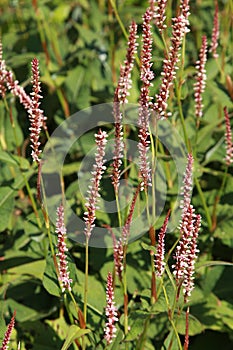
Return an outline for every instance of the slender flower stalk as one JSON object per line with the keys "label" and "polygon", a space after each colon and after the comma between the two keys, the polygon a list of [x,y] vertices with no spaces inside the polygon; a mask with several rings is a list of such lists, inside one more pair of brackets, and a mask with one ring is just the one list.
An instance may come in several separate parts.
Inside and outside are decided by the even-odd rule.
{"label": "slender flower stalk", "polygon": [[58,250],[57,256],[59,260],[58,259],[59,278],[60,284],[61,282],[62,292],[66,290],[71,291],[71,284],[73,281],[69,277],[70,272],[69,271],[66,253],[68,250],[65,240],[66,240],[66,228],[64,222],[64,209],[62,203],[57,209],[57,214],[56,229],[55,231],[58,235],[58,242],[57,246]]}
{"label": "slender flower stalk", "polygon": [[157,277],[161,277],[164,271],[165,267],[164,254],[165,256],[165,246],[164,242],[165,238],[165,234],[167,229],[168,222],[170,215],[170,210],[169,210],[165,218],[163,225],[160,230],[158,238],[157,252],[155,256],[155,263],[156,275]]}
{"label": "slender flower stalk", "polygon": [[106,296],[106,300],[107,304],[105,313],[107,318],[107,320],[104,331],[105,332],[105,336],[104,336],[106,340],[108,345],[112,343],[114,337],[116,337],[116,332],[117,330],[115,324],[118,320],[117,313],[117,309],[115,306],[114,297],[113,280],[112,275],[109,271],[107,278]]}
{"label": "slender flower stalk", "polygon": [[167,57],[163,60],[163,70],[161,74],[161,84],[159,92],[156,96],[156,102],[154,105],[154,109],[157,114],[158,119],[166,118],[172,114],[166,112],[168,104],[167,103],[169,96],[170,91],[173,86],[173,82],[176,76],[177,64],[179,61],[179,53],[184,35],[189,31],[187,26],[189,22],[188,21],[188,17],[189,13],[188,8],[188,1],[184,1],[181,7],[181,14],[177,17],[173,18],[171,44],[168,53]]}
{"label": "slender flower stalk", "polygon": [[150,141],[149,140],[149,124],[150,110],[149,108],[151,105],[149,93],[150,91],[151,82],[154,78],[154,74],[151,69],[152,63],[151,64],[152,56],[151,52],[152,50],[152,42],[151,22],[153,14],[149,7],[143,16],[142,35],[142,40],[143,44],[142,47],[141,58],[140,77],[143,84],[142,84],[139,102],[139,116],[138,120],[139,130],[139,141],[138,145],[139,153],[139,158],[140,176],[142,179],[141,186],[141,190],[146,190],[151,184],[151,172],[150,165],[148,159],[148,153]]}
{"label": "slender flower stalk", "polygon": [[218,56],[217,51],[216,51],[218,46],[219,32],[219,16],[218,1],[216,1],[215,4],[215,9],[213,25],[212,35],[210,47],[209,52],[211,52],[213,56],[213,58],[217,58]]}
{"label": "slender flower stalk", "polygon": [[186,322],[185,337],[184,346],[184,350],[188,350],[189,344],[189,306],[186,311]]}
{"label": "slender flower stalk", "polygon": [[31,155],[32,155],[33,160],[37,162],[37,163],[41,162],[39,157],[41,152],[39,149],[40,144],[39,139],[40,133],[43,126],[44,120],[43,111],[39,108],[40,102],[38,101],[42,98],[41,94],[40,96],[41,90],[39,78],[39,63],[38,59],[34,58],[32,61],[32,78],[33,90],[31,94],[31,105],[29,109],[28,108],[29,118],[31,125],[29,129],[31,131],[30,136],[32,151]]}
{"label": "slender flower stalk", "polygon": [[14,328],[15,322],[16,311],[14,311],[13,315],[10,322],[7,327],[7,329],[5,333],[1,348],[0,349],[1,350],[6,350],[8,349],[11,335]]}
{"label": "slender flower stalk", "polygon": [[226,152],[226,158],[225,156],[226,165],[229,166],[232,162],[233,164],[233,149],[232,134],[230,120],[228,112],[227,107],[224,107],[224,111],[226,130],[225,134]]}
{"label": "slender flower stalk", "polygon": [[124,61],[124,65],[120,67],[120,79],[119,77],[117,92],[118,90],[118,99],[121,104],[127,103],[127,97],[129,94],[129,89],[130,89],[132,85],[131,74],[133,68],[135,55],[137,51],[137,48],[138,44],[136,41],[138,37],[137,34],[137,25],[133,20],[130,26],[129,31],[128,47],[126,57]]}
{"label": "slender flower stalk", "polygon": [[199,121],[203,114],[203,112],[202,95],[205,89],[206,83],[206,71],[205,66],[207,59],[207,40],[206,36],[202,36],[202,43],[199,55],[199,58],[196,63],[197,76],[196,77],[196,83],[194,84],[194,88],[195,94],[194,92],[195,102],[195,113],[197,120],[197,124],[199,127]]}
{"label": "slender flower stalk", "polygon": [[85,226],[85,230],[84,232],[86,236],[87,240],[89,240],[93,229],[95,225],[94,222],[96,218],[95,213],[96,212],[98,199],[100,196],[99,192],[100,188],[100,183],[103,172],[107,168],[103,165],[105,161],[104,157],[105,155],[105,149],[107,141],[107,134],[105,131],[99,130],[98,134],[95,134],[95,139],[97,147],[97,152],[95,155],[95,163],[93,166],[91,185],[89,186],[88,195],[87,201],[85,205],[86,207],[86,211],[84,214]]}

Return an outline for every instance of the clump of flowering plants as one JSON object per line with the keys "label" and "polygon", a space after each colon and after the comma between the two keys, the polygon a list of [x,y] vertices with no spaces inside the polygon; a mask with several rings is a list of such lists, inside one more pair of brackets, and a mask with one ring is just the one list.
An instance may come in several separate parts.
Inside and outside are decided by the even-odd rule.
{"label": "clump of flowering plants", "polygon": [[0,219],[1,305],[2,313],[0,339],[1,348],[36,349],[201,349],[205,343],[212,349],[219,349],[218,338],[227,350],[232,348],[232,285],[233,219],[232,200],[233,172],[232,105],[233,91],[232,72],[232,5],[230,1],[152,1],[144,2],[139,7],[137,1],[125,2],[109,1],[107,7],[103,1],[83,1],[76,5],[58,1],[56,9],[48,2],[33,1],[31,6],[13,3],[5,8],[0,51]]}

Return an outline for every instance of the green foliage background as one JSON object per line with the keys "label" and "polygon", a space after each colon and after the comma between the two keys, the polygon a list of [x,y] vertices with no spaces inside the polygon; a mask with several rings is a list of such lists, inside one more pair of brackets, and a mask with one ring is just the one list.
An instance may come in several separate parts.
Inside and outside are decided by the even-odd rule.
{"label": "green foliage background", "polygon": [[[50,134],[63,120],[81,109],[100,103],[111,102],[119,74],[119,68],[124,59],[127,46],[127,41],[109,2],[103,0],[57,1],[1,1],[0,19],[4,58],[8,67],[13,70],[16,78],[29,94],[31,90],[30,77],[30,63],[33,57],[39,58],[42,85],[43,99],[41,106],[48,118],[47,125]],[[36,169],[31,163],[29,141],[29,123],[27,114],[21,105],[9,94],[6,101],[0,101],[0,185],[0,255],[1,259],[0,296],[0,341],[14,309],[18,310],[16,327],[10,349],[16,349],[17,339],[22,341],[22,349],[48,350],[60,349],[66,338],[70,323],[64,304],[73,302],[62,299],[47,241],[46,230],[41,212],[38,208],[42,226],[38,225],[24,181],[24,177],[28,178],[32,194],[36,194]],[[217,225],[211,229],[198,190],[194,188],[192,202],[203,218],[199,244],[200,254],[197,267],[196,286],[190,302],[192,317],[190,323],[190,349],[219,349],[224,343],[224,349],[233,349],[233,293],[232,280],[233,226],[233,170],[230,166],[225,189],[217,208]],[[231,0],[219,1],[220,15],[220,26],[219,67],[209,54],[207,65],[207,87],[204,96],[204,115],[197,138],[195,167],[209,212],[212,213],[216,195],[225,171],[225,155],[223,106],[232,111],[232,91],[226,77],[233,77],[232,60],[233,45],[232,30],[232,15],[233,5]],[[169,342],[169,325],[163,296],[152,310],[149,301],[150,275],[149,239],[145,236],[128,247],[128,286],[130,298],[130,331],[127,340],[133,350],[148,315],[152,315],[153,319],[149,328],[144,349],[165,349]],[[193,96],[194,69],[203,33],[211,38],[214,10],[214,0],[191,1],[191,32],[187,35],[185,69],[182,73],[182,102],[189,139],[193,145],[195,138],[195,114]],[[89,328],[93,330],[87,349],[104,348],[103,337],[106,275],[113,268],[111,248],[100,250],[92,248],[90,252],[90,290],[89,299],[90,307]],[[84,276],[84,249],[76,243],[69,241],[71,276],[74,280],[74,295],[81,308]],[[139,25],[148,1],[117,1],[120,19],[126,29],[133,18]],[[66,166],[66,176],[67,196],[72,200],[75,184],[74,176],[87,149],[89,140],[83,140],[83,146],[70,153],[70,161]],[[152,96],[157,92],[164,53],[163,43],[156,29],[154,35],[153,67],[155,74],[155,81],[151,92]],[[133,87],[128,102],[137,103],[139,95],[139,66],[133,70]],[[173,103],[172,121],[181,134],[182,126],[179,119],[177,104]],[[169,0],[168,5],[168,33],[170,33],[169,23],[179,2]],[[123,334],[120,330],[112,349],[119,349]],[[119,285],[116,291],[116,302],[118,307],[123,308]],[[180,334],[184,334],[185,318],[181,317],[177,326]],[[171,247],[177,236],[170,234],[167,238],[167,248]],[[15,123],[16,138],[10,122],[9,112]],[[172,190],[168,194],[171,204],[173,195]],[[79,200],[79,195],[75,194],[74,203]],[[156,224],[159,228],[165,216]],[[43,134],[42,143],[47,141]],[[53,230],[54,243],[56,238]]]}

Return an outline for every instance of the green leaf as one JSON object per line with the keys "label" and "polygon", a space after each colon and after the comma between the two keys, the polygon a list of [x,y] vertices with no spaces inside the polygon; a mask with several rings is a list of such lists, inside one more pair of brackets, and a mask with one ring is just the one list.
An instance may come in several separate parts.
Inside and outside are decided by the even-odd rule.
{"label": "green leaf", "polygon": [[54,295],[60,297],[61,295],[61,289],[58,281],[58,277],[55,269],[54,262],[54,261],[51,255],[48,255],[47,259],[46,260],[46,267],[44,272],[43,281],[43,285],[46,290],[52,295]]}
{"label": "green leaf", "polygon": [[69,329],[66,339],[66,340],[63,345],[61,350],[67,350],[74,340],[80,338],[80,337],[85,335],[91,332],[91,330],[87,329],[82,329],[79,327],[75,325],[72,325]]}
{"label": "green leaf", "polygon": [[0,225],[0,232],[4,231],[5,229],[9,228],[10,224],[11,216],[13,212],[14,208],[14,196],[16,193],[16,191],[11,189],[13,188],[11,187],[1,187],[0,190],[0,218],[1,216]]}
{"label": "green leaf", "polygon": [[[204,326],[201,323],[197,318],[190,314],[189,315],[189,335],[192,336],[199,334],[204,330]],[[186,325],[186,316],[185,312],[182,312],[181,314],[177,319],[176,327],[179,334],[185,335]]]}
{"label": "green leaf", "polygon": [[126,337],[125,341],[131,341],[136,339],[142,334],[144,326],[145,321],[150,317],[149,314],[138,310],[138,311],[130,313],[130,318],[129,316],[130,324],[130,330]]}
{"label": "green leaf", "polygon": [[146,244],[143,242],[141,244],[143,249],[147,251],[153,251],[154,253],[155,255],[156,253],[156,248],[153,246]]}

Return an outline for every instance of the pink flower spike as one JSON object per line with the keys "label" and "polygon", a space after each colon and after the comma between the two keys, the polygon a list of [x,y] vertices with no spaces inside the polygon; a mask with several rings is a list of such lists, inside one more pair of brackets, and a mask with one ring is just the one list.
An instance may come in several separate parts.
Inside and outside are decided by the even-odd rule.
{"label": "pink flower spike", "polygon": [[199,251],[197,248],[197,240],[201,225],[201,217],[199,214],[195,215],[193,210],[193,215],[194,223],[192,235],[191,239],[189,243],[189,248],[186,253],[187,253],[186,259],[187,265],[184,276],[183,286],[184,302],[187,303],[192,291],[194,288],[194,281],[195,263],[197,258],[197,254]]}
{"label": "pink flower spike", "polygon": [[43,97],[40,95],[41,91],[39,78],[39,63],[38,59],[34,58],[32,61],[32,77],[33,91],[31,94],[32,97],[31,102],[32,100],[31,105],[29,109],[28,108],[29,118],[31,125],[29,129],[31,132],[30,136],[32,151],[31,156],[32,154],[33,161],[40,162],[40,158],[39,158],[41,151],[39,148],[40,145],[39,138],[41,130],[45,121],[45,119],[43,115],[43,111],[39,108],[40,103],[39,100]]}
{"label": "pink flower spike", "polygon": [[120,88],[117,88],[114,95],[114,99],[113,112],[115,123],[115,130],[114,137],[115,135],[114,142],[113,161],[112,165],[113,169],[111,176],[111,178],[115,193],[117,193],[118,192],[120,176],[120,169],[122,162],[124,146],[123,135],[122,114],[120,110],[120,104],[118,98],[118,89]]}
{"label": "pink flower spike", "polygon": [[160,230],[158,238],[157,252],[155,256],[155,261],[156,275],[159,277],[161,277],[164,271],[165,267],[164,254],[165,256],[165,247],[164,243],[165,235],[167,228],[168,222],[170,215],[170,210],[169,210],[165,218],[163,225]]}
{"label": "pink flower spike", "polygon": [[0,39],[0,97],[1,95],[3,99],[4,98],[6,93],[6,88],[5,83],[7,72],[6,67],[5,60],[3,60],[3,56],[2,43]]}
{"label": "pink flower spike", "polygon": [[104,338],[106,339],[108,345],[112,343],[114,337],[116,337],[116,332],[117,330],[115,324],[118,320],[117,313],[117,309],[115,306],[114,297],[113,280],[112,275],[109,271],[107,278],[106,297],[106,302],[107,304],[105,312],[107,319],[107,321],[104,330],[105,334]]}
{"label": "pink flower spike", "polygon": [[188,18],[190,14],[189,9],[190,11],[189,0],[181,0],[180,3],[180,14],[185,18],[186,24],[186,28],[185,33],[188,33],[190,31],[188,27],[189,26],[189,22]]}
{"label": "pink flower spike", "polygon": [[193,281],[194,267],[197,256],[198,251],[197,246],[197,239],[200,228],[201,222],[201,216],[195,214],[195,210],[191,204],[187,209],[185,216],[183,219],[183,224],[180,229],[181,237],[179,243],[176,248],[174,259],[176,260],[176,264],[172,266],[174,268],[173,273],[176,279],[176,283],[178,287],[177,299],[178,298],[180,289],[183,284],[184,301],[187,302],[194,287]]}
{"label": "pink flower spike", "polygon": [[142,47],[141,58],[140,77],[143,84],[141,90],[139,104],[139,116],[138,120],[139,130],[139,141],[138,145],[139,153],[139,158],[140,176],[142,179],[141,186],[141,190],[146,190],[151,184],[151,172],[150,165],[148,159],[148,153],[150,141],[149,140],[149,122],[150,112],[149,108],[151,104],[149,95],[151,83],[154,77],[154,73],[151,69],[152,63],[151,64],[152,56],[151,52],[152,50],[152,36],[151,27],[152,13],[149,7],[143,16],[142,36],[142,40],[143,44]]}
{"label": "pink flower spike", "polygon": [[212,34],[211,43],[210,47],[209,52],[212,52],[213,58],[217,58],[218,56],[216,50],[218,46],[219,32],[219,16],[218,1],[216,1],[215,4],[215,10],[213,26]]}
{"label": "pink flower spike", "polygon": [[71,291],[71,284],[73,281],[69,277],[70,272],[69,272],[67,259],[66,252],[68,251],[65,240],[66,240],[66,228],[64,222],[64,209],[62,203],[57,209],[57,214],[56,229],[55,231],[58,235],[58,242],[57,246],[58,250],[57,256],[59,260],[58,262],[59,274],[59,280],[61,284],[63,293],[66,289],[67,290]]}
{"label": "pink flower spike", "polygon": [[0,349],[1,350],[6,350],[8,349],[11,335],[14,328],[15,322],[16,311],[14,311],[13,315],[10,322],[7,327],[7,329],[5,333],[1,348]]}
{"label": "pink flower spike", "polygon": [[202,43],[199,55],[199,59],[196,63],[197,76],[196,77],[196,84],[195,82],[194,87],[195,95],[194,93],[195,101],[195,112],[197,120],[197,124],[199,125],[199,118],[201,118],[203,114],[203,112],[202,95],[205,89],[206,83],[206,73],[205,66],[207,59],[207,40],[206,36],[202,36]]}
{"label": "pink flower spike", "polygon": [[192,174],[194,159],[191,153],[189,153],[187,159],[187,163],[185,172],[184,177],[182,191],[183,198],[180,203],[180,207],[182,210],[182,219],[184,218],[189,207],[191,202],[191,198],[192,186],[193,185],[192,180]]}
{"label": "pink flower spike", "polygon": [[157,118],[160,119],[166,118],[172,113],[167,113],[167,102],[170,94],[170,90],[173,86],[173,82],[176,77],[177,64],[179,61],[179,53],[184,35],[188,30],[187,26],[188,22],[187,18],[188,12],[186,11],[183,15],[181,11],[181,14],[177,17],[173,18],[172,31],[171,45],[168,52],[168,56],[164,59],[163,64],[163,70],[161,74],[161,83],[159,92],[156,96],[156,102],[154,105],[154,109],[157,114]]}
{"label": "pink flower spike", "polygon": [[123,67],[121,65],[120,72],[120,79],[119,77],[117,92],[118,90],[118,99],[121,104],[127,103],[127,97],[129,94],[129,89],[130,89],[132,85],[131,74],[133,67],[135,55],[137,51],[137,47],[138,45],[136,41],[138,37],[137,34],[137,25],[133,20],[132,22],[129,29],[128,47],[126,56]]}
{"label": "pink flower spike", "polygon": [[103,164],[104,164],[105,149],[107,141],[107,134],[105,131],[99,130],[98,134],[95,135],[95,139],[97,147],[97,152],[95,155],[95,163],[93,166],[91,185],[89,187],[88,193],[89,195],[87,199],[86,197],[87,203],[85,204],[86,208],[86,212],[84,214],[85,228],[84,233],[89,241],[92,231],[94,227],[94,222],[96,218],[95,213],[96,212],[98,199],[100,196],[99,192],[100,188],[100,183],[103,173],[106,168]]}
{"label": "pink flower spike", "polygon": [[225,134],[226,152],[226,159],[225,157],[226,165],[229,166],[232,162],[233,164],[233,151],[232,134],[230,120],[228,112],[227,107],[224,107],[224,111],[226,130]]}
{"label": "pink flower spike", "polygon": [[115,236],[112,231],[113,244],[113,248],[114,262],[116,275],[117,275],[120,281],[122,281],[123,262],[123,245],[121,237],[118,241],[117,241]]}
{"label": "pink flower spike", "polygon": [[165,22],[166,18],[165,12],[167,3],[167,0],[158,0],[155,9],[154,17],[155,19],[155,23],[161,33],[166,27],[167,27],[164,22]]}

